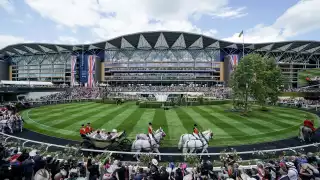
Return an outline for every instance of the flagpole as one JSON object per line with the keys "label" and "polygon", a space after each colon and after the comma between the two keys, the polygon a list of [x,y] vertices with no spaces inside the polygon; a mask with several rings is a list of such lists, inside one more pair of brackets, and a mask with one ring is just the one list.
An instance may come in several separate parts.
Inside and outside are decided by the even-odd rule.
{"label": "flagpole", "polygon": [[243,50],[243,58],[245,53],[244,50],[244,31],[242,34],[242,38],[243,42],[242,43],[243,47],[242,52]]}

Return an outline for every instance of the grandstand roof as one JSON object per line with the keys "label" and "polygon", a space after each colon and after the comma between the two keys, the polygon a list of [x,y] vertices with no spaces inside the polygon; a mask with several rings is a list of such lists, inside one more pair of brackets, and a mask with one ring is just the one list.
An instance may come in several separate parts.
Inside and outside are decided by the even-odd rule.
{"label": "grandstand roof", "polygon": [[[0,50],[0,56],[15,56],[39,54],[56,53],[71,52],[84,50],[88,51],[101,50],[133,50],[140,49],[142,50],[157,49],[161,50],[170,49],[242,49],[242,43],[235,43],[216,39],[203,35],[185,32],[163,31],[157,31],[155,32],[144,32],[125,35],[114,38],[106,41],[90,44],[71,45],[57,44],[31,43],[25,43],[10,45]],[[287,41],[285,42],[256,43],[244,43],[245,49],[257,51],[280,52],[305,53],[308,54],[320,54],[320,42],[314,41]]]}

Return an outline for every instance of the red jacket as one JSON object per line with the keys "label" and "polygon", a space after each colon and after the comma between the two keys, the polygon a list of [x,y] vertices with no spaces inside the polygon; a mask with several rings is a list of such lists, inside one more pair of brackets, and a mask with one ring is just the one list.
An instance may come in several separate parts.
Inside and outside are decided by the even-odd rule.
{"label": "red jacket", "polygon": [[304,121],[304,126],[308,127],[312,129],[312,131],[313,131],[317,130],[314,128],[314,124],[312,123],[313,122],[307,119]]}
{"label": "red jacket", "polygon": [[84,127],[80,129],[80,133],[81,135],[85,135],[86,133],[86,129]]}
{"label": "red jacket", "polygon": [[91,133],[93,129],[92,128],[92,127],[87,125],[85,128],[85,132],[87,133]]}

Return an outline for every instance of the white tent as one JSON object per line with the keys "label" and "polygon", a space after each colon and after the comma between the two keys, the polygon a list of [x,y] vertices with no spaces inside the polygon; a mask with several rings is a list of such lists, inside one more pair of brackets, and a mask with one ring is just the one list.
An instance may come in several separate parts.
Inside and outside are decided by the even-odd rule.
{"label": "white tent", "polygon": [[48,82],[34,81],[13,81],[1,80],[0,83],[2,85],[25,85],[29,86],[27,85],[36,86],[53,86],[53,83],[52,82]]}

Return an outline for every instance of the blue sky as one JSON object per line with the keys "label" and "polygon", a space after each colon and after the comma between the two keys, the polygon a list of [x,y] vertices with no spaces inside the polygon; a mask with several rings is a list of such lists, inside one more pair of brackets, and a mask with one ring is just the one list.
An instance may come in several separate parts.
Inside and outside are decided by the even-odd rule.
{"label": "blue sky", "polygon": [[125,34],[144,31],[161,30],[172,30],[192,32],[208,35],[217,38],[232,41],[242,41],[237,34],[243,29],[245,33],[244,37],[246,42],[265,42],[291,40],[320,40],[320,0],[202,0],[90,0],[0,0],[0,48],[10,44],[25,42],[38,42],[72,44],[87,43],[101,41]]}

